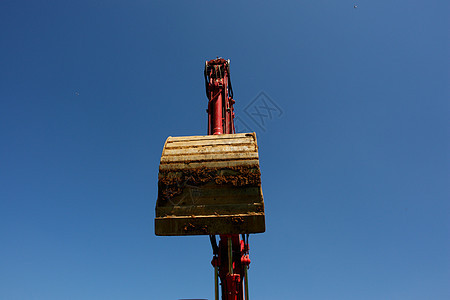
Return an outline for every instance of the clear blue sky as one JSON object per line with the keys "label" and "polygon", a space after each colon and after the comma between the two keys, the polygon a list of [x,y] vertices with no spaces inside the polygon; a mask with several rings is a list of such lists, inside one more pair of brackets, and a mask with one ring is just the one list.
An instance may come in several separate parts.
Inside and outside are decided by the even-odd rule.
{"label": "clear blue sky", "polygon": [[[230,59],[237,114],[258,136],[266,210],[267,233],[250,236],[252,264],[249,275],[251,299],[450,299],[450,82],[449,1],[435,0],[271,1],[41,1],[1,0],[0,11],[0,299],[84,299],[146,299],[213,298],[213,272],[210,262],[212,255],[207,237],[155,237],[153,225],[159,159],[166,136],[205,134],[206,130],[206,101],[202,74],[205,60],[220,56]],[[266,119],[262,130],[244,111],[262,90],[283,112]]]}

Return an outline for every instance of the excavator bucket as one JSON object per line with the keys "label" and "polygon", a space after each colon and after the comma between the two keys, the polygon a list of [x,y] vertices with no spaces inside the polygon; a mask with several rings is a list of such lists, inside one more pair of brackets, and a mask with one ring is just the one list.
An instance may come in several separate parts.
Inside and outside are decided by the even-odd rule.
{"label": "excavator bucket", "polygon": [[159,169],[158,188],[158,197],[156,206],[155,231],[156,235],[168,236],[260,233],[265,231],[264,205],[261,184],[258,150],[255,133],[244,133],[240,134],[230,134],[180,137],[168,137],[164,146]]}

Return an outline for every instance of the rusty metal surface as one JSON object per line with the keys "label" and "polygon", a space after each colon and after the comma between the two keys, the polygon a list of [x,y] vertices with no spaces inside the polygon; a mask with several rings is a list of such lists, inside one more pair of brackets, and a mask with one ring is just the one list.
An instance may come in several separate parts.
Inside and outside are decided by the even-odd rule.
{"label": "rusty metal surface", "polygon": [[159,235],[192,235],[215,234],[257,233],[265,231],[264,210],[256,136],[253,132],[242,134],[232,134],[182,137],[169,137],[164,146],[159,170],[158,191],[158,197],[156,206],[155,233]]}

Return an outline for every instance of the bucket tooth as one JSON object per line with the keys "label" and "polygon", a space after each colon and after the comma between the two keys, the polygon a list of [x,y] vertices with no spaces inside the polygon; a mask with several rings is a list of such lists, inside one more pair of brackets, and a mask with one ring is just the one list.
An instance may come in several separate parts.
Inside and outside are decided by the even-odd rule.
{"label": "bucket tooth", "polygon": [[158,197],[156,205],[155,231],[156,235],[170,236],[177,235],[195,235],[260,233],[265,231],[264,203],[262,194],[258,150],[255,133],[176,137],[168,137],[164,146],[159,169],[158,184]]}

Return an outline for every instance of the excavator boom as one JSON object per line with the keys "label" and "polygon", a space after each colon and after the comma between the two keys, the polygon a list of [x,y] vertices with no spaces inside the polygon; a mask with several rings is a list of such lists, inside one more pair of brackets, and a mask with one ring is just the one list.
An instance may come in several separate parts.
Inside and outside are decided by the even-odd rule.
{"label": "excavator boom", "polygon": [[[222,300],[243,300],[245,287],[245,299],[248,300],[248,279],[247,270],[250,263],[248,237],[250,233],[260,233],[265,231],[265,217],[256,133],[235,133],[234,121],[233,94],[230,77],[230,61],[220,58],[206,62],[204,72],[206,92],[208,100],[208,135],[202,136],[168,137],[164,146],[159,167],[158,184],[158,196],[156,204],[155,229],[156,235],[166,236],[209,235],[213,251],[213,264],[215,277],[215,299],[219,299],[219,290],[218,277],[222,283]],[[221,239],[217,245],[216,235]]]}

